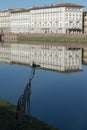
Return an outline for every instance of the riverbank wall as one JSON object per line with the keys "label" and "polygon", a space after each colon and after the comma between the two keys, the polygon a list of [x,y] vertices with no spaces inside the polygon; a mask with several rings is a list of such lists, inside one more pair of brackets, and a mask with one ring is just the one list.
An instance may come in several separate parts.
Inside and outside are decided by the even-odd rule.
{"label": "riverbank wall", "polygon": [[69,43],[74,44],[72,43],[76,43],[81,44],[81,43],[87,45],[87,34],[38,34],[24,33],[25,34],[21,33],[17,33],[19,34],[13,33],[6,33],[2,34],[1,32],[0,37],[1,44],[2,43],[21,43],[25,44],[23,43],[28,43],[28,44],[32,42],[33,44],[33,42],[44,43],[50,43],[54,44],[55,43],[59,43],[63,44],[64,42],[64,44]]}

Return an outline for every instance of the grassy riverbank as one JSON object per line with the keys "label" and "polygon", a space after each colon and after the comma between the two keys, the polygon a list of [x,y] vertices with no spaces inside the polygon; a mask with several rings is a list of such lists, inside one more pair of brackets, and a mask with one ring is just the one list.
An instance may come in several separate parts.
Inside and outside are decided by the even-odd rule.
{"label": "grassy riverbank", "polygon": [[87,34],[35,34],[27,33],[23,34],[21,33],[17,34],[11,33],[7,33],[9,34],[4,34],[3,41],[4,39],[4,43],[17,43],[30,44],[34,43],[35,44],[53,44],[51,45],[56,44],[66,46],[67,46],[67,45],[76,47],[80,46],[84,46],[87,47]]}
{"label": "grassy riverbank", "polygon": [[[0,100],[0,130],[13,130],[13,129],[18,123],[18,122],[16,118],[16,110],[15,106],[14,106],[7,102]],[[59,130],[57,129],[52,127],[45,123],[44,122],[32,117],[33,116],[28,117],[30,116],[25,116],[25,120],[28,122],[23,126],[24,127],[20,129],[23,130]]]}
{"label": "grassy riverbank", "polygon": [[87,44],[87,35],[81,34],[71,34],[73,35],[69,34],[68,35],[60,34],[62,35],[54,34],[56,35],[52,34],[54,35],[50,34],[51,35],[47,34],[28,34],[24,35],[19,35],[18,40],[18,41],[23,42],[37,42],[52,43],[80,43]]}

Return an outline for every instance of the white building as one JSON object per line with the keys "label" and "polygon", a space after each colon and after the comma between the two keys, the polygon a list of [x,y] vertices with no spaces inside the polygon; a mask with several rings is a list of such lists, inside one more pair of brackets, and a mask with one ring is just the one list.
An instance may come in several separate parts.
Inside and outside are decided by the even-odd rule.
{"label": "white building", "polygon": [[10,11],[12,10],[7,10],[3,11],[0,11],[0,33],[3,29],[3,32],[10,32]]}
{"label": "white building", "polygon": [[18,33],[23,33],[30,32],[30,14],[29,9],[15,9],[15,10],[11,12],[10,23],[10,28],[11,32]]}
{"label": "white building", "polygon": [[[9,23],[9,18],[10,20],[10,30],[11,32],[20,33],[28,33],[26,32],[35,33],[60,33],[77,32],[82,32],[82,28],[83,6],[81,5],[73,4],[69,3],[66,3],[62,4],[55,4],[47,6],[39,7],[33,7],[29,9],[16,9],[12,10],[10,15],[7,17]],[[5,23],[2,22],[2,28],[4,28],[5,24],[8,25],[6,20],[5,21]],[[5,16],[3,19],[5,19],[7,18]],[[1,16],[0,19],[2,21],[1,19],[3,18]]]}
{"label": "white building", "polygon": [[66,3],[64,4],[56,4],[48,6],[42,7],[33,7],[30,12],[31,12],[31,32],[35,32],[39,31],[37,32],[53,33],[65,33],[69,31],[69,32],[74,31],[74,32],[78,31],[82,31],[82,20],[83,6],[74,4]]}

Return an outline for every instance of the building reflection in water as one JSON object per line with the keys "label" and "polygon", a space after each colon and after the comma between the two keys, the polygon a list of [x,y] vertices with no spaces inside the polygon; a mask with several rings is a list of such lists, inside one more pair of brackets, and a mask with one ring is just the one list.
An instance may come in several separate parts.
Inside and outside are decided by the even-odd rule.
{"label": "building reflection in water", "polygon": [[73,71],[77,71],[81,70],[82,64],[82,49],[80,48],[75,48],[63,47],[59,46],[56,44],[5,44],[7,45],[0,46],[0,61],[10,63],[14,63],[19,64],[32,66],[33,62],[38,65],[40,66],[37,66],[43,69],[46,69],[51,70],[63,72]]}
{"label": "building reflection in water", "polygon": [[32,80],[34,77],[35,73],[35,69],[38,67],[44,69],[52,70],[54,71],[67,72],[80,71],[82,66],[82,50],[83,49],[79,48],[61,47],[61,46],[50,44],[30,44],[8,44],[4,45],[0,45],[0,61],[8,63],[14,63],[22,65],[28,65],[32,67],[31,70],[31,72],[28,83],[27,84],[25,87],[23,94],[19,97],[17,104],[17,111],[18,111],[17,115],[16,115],[19,121],[20,126],[22,126],[24,119],[24,115],[25,113],[30,114],[30,105],[31,87]]}
{"label": "building reflection in water", "polygon": [[83,64],[86,64],[87,66],[87,48],[83,48]]}

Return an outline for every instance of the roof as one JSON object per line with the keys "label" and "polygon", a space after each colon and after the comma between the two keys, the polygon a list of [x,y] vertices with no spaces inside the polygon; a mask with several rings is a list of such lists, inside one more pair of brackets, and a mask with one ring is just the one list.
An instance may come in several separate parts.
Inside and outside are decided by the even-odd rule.
{"label": "roof", "polygon": [[74,7],[83,8],[84,6],[76,4],[68,3],[64,3],[60,4],[53,4],[46,6],[33,6],[32,8],[28,8],[28,9],[23,8],[9,9],[2,11],[5,12],[17,13],[20,12],[18,13],[23,12],[27,12],[31,10],[45,9],[48,8],[63,7]]}
{"label": "roof", "polygon": [[65,3],[61,4],[56,4],[57,6],[62,7],[84,7],[84,6],[76,4],[68,3]]}
{"label": "roof", "polygon": [[65,3],[61,4],[53,4],[46,6],[38,7],[40,6],[35,6],[31,8],[31,10],[40,9],[49,8],[62,7],[74,7],[83,8],[84,6],[76,4],[68,3]]}
{"label": "roof", "polygon": [[14,10],[15,9],[8,9],[4,10],[4,12],[10,12]]}
{"label": "roof", "polygon": [[22,8],[18,8],[13,10],[12,9],[11,13],[17,13],[20,12],[18,13],[22,12],[26,12],[31,10],[29,9]]}

